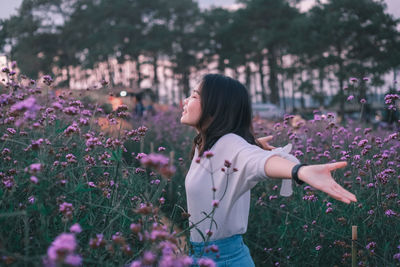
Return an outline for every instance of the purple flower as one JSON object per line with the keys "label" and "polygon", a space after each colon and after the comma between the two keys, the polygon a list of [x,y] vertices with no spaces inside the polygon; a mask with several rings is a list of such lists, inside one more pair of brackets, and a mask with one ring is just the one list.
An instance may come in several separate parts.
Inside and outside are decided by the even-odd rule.
{"label": "purple flower", "polygon": [[9,68],[5,67],[4,67],[0,70],[5,73],[9,73],[10,72]]}
{"label": "purple flower", "polygon": [[59,207],[59,211],[67,218],[72,218],[72,214],[74,209],[73,205],[71,203],[63,202]]}
{"label": "purple flower", "polygon": [[269,196],[269,199],[270,201],[274,199],[277,199],[277,196],[276,195],[273,195]]}
{"label": "purple flower", "polygon": [[304,196],[303,199],[304,200],[308,201],[315,202],[318,200],[318,197],[313,194],[308,194]]}
{"label": "purple flower", "polygon": [[33,196],[31,196],[28,198],[28,202],[31,204],[34,204],[36,200],[37,199]]}
{"label": "purple flower", "polygon": [[151,265],[155,262],[156,258],[156,256],[150,251],[146,251],[143,256],[142,263],[145,265]]}
{"label": "purple flower", "polygon": [[20,112],[33,109],[37,110],[39,109],[37,105],[36,104],[36,99],[32,96],[28,98],[27,99],[20,102],[18,102],[11,106],[10,111],[11,113]]}
{"label": "purple flower", "polygon": [[326,214],[327,212],[327,214],[332,212],[334,210],[330,207],[328,207],[325,212]]}
{"label": "purple flower", "polygon": [[370,81],[370,78],[367,77],[363,77],[363,81],[367,82]]}
{"label": "purple flower", "polygon": [[47,254],[48,258],[53,262],[61,260],[67,255],[72,254],[75,250],[77,245],[76,242],[75,235],[73,234],[63,233],[56,237],[56,238],[48,249]]}
{"label": "purple flower", "polygon": [[130,267],[142,267],[142,265],[140,261],[138,260],[134,261],[130,264]]}
{"label": "purple flower", "polygon": [[351,83],[354,83],[358,81],[358,79],[354,77],[352,77],[349,79]]}
{"label": "purple flower", "polygon": [[354,99],[354,97],[355,96],[351,95],[349,97],[348,95],[347,101],[350,101]]}
{"label": "purple flower", "polygon": [[73,233],[80,233],[82,230],[81,226],[77,223],[76,223],[72,225],[69,230]]}
{"label": "purple flower", "polygon": [[365,104],[366,102],[366,100],[365,99],[361,99],[360,102],[361,104]]}
{"label": "purple flower", "polygon": [[366,249],[370,250],[376,247],[376,242],[371,242],[366,245]]}
{"label": "purple flower", "polygon": [[53,82],[53,80],[51,76],[50,75],[46,75],[44,76],[43,77],[43,81],[46,85],[50,86]]}
{"label": "purple flower", "polygon": [[385,215],[388,217],[396,216],[397,214],[397,213],[390,209],[389,209],[385,211]]}
{"label": "purple flower", "polygon": [[219,200],[213,200],[212,203],[213,208],[214,207],[218,207],[219,205]]}
{"label": "purple flower", "polygon": [[35,184],[39,183],[38,182],[38,178],[35,176],[31,176],[30,179],[31,182]]}
{"label": "purple flower", "polygon": [[198,260],[198,265],[201,267],[214,267],[216,266],[215,262],[211,259],[207,258],[202,258]]}
{"label": "purple flower", "polygon": [[72,266],[81,266],[82,264],[82,257],[78,255],[74,254],[71,254],[67,255],[64,261],[65,264]]}
{"label": "purple flower", "polygon": [[205,151],[204,154],[204,155],[206,158],[210,158],[214,156],[213,152],[209,151]]}
{"label": "purple flower", "polygon": [[320,249],[321,251],[322,247],[321,245],[317,245],[315,248],[315,250],[319,251]]}
{"label": "purple flower", "polygon": [[368,140],[366,139],[362,139],[364,140],[361,140],[358,144],[359,147],[363,147],[367,142],[368,144]]}
{"label": "purple flower", "polygon": [[14,116],[15,116],[19,113],[20,113],[24,112],[24,116],[18,120],[16,121],[15,125],[18,126],[22,125],[25,122],[29,120],[34,120],[36,117],[36,113],[40,110],[40,106],[36,104],[36,100],[35,98],[31,96],[25,100],[18,102],[11,106],[10,110],[10,114]]}
{"label": "purple flower", "polygon": [[151,154],[144,156],[140,159],[141,163],[142,164],[147,167],[153,167],[155,168],[163,166],[168,165],[169,161],[169,159],[163,155],[162,154],[158,154],[152,153]]}
{"label": "purple flower", "polygon": [[209,229],[208,229],[205,231],[206,235],[210,236],[214,233]]}
{"label": "purple flower", "polygon": [[43,166],[39,163],[33,163],[35,164],[31,164],[29,167],[30,172],[35,173],[40,172],[42,167]]}

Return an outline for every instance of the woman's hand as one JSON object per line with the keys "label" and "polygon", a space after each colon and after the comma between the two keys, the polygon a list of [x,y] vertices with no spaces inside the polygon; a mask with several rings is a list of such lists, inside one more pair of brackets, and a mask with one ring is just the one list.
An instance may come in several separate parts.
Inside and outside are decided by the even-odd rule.
{"label": "woman's hand", "polygon": [[332,177],[331,172],[343,167],[347,166],[347,162],[342,161],[338,162],[325,164],[312,165],[304,166],[299,169],[298,175],[299,179],[303,181],[316,189],[317,189],[326,193],[337,200],[344,202],[348,204],[352,202],[356,202],[357,200],[355,195],[346,190],[335,181]]}
{"label": "woman's hand", "polygon": [[256,140],[261,144],[263,149],[266,150],[272,150],[276,148],[276,147],[269,145],[269,143],[267,143],[273,139],[273,136],[271,135],[268,136],[259,138]]}

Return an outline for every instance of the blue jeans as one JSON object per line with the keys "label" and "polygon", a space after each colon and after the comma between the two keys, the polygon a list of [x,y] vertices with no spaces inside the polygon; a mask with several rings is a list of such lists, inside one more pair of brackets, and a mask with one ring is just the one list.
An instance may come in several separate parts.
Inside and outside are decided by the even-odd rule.
{"label": "blue jeans", "polygon": [[222,239],[207,242],[207,248],[212,245],[217,245],[219,252],[212,252],[209,248],[208,252],[204,251],[202,255],[200,256],[204,248],[204,242],[191,242],[193,249],[193,253],[191,250],[189,255],[192,257],[194,264],[191,266],[198,266],[197,261],[201,258],[209,258],[215,261],[217,267],[253,267],[255,266],[250,254],[248,247],[243,243],[242,235],[235,235],[230,237]]}

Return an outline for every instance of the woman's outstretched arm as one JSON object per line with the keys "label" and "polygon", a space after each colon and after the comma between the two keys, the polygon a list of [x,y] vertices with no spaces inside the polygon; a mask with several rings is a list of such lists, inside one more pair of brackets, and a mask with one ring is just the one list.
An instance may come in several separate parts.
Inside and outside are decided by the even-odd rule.
{"label": "woman's outstretched arm", "polygon": [[[335,170],[346,166],[348,162],[343,161],[335,163],[320,164],[304,166],[299,169],[298,178],[313,187],[328,194],[330,196],[338,200],[348,204],[357,201],[355,195],[346,190],[338,184],[336,182],[332,177],[331,172]],[[266,162],[264,168],[266,175],[271,178],[277,178],[290,179],[292,168],[297,164],[278,156],[271,156]]]}

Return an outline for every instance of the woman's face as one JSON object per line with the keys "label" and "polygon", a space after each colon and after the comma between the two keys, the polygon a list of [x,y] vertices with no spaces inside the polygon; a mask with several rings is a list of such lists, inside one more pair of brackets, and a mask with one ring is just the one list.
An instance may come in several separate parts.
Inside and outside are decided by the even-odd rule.
{"label": "woman's face", "polygon": [[193,90],[190,96],[184,100],[184,104],[183,109],[182,116],[180,120],[182,124],[183,124],[195,127],[198,125],[201,115],[202,111],[201,109],[200,92],[198,88],[197,90]]}

